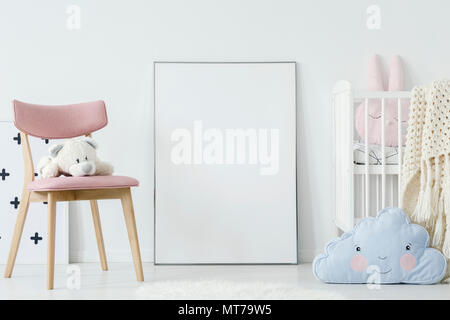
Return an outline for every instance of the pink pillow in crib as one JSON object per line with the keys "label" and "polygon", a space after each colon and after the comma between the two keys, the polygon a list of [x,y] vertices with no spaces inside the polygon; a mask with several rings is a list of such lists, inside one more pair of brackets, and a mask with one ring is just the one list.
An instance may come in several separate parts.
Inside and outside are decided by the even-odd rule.
{"label": "pink pillow in crib", "polygon": [[[398,146],[398,103],[397,99],[385,99],[385,145],[392,147]],[[369,99],[368,107],[369,111],[368,127],[369,131],[368,138],[370,144],[376,144],[381,145],[382,140],[381,115],[381,99]],[[379,60],[377,55],[373,55],[369,61],[368,86],[370,91],[384,91],[384,87]],[[403,91],[403,72],[400,57],[394,56],[391,62],[390,69],[388,91]],[[355,128],[361,140],[365,143],[365,103],[364,101],[356,108],[355,115]],[[409,115],[409,100],[401,99],[402,127],[402,146],[406,141],[406,132],[407,122]]]}

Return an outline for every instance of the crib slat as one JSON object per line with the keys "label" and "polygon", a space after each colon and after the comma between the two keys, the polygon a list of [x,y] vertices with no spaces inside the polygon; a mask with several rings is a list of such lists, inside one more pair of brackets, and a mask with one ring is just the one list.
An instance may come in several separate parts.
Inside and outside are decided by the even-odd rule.
{"label": "crib slat", "polygon": [[360,175],[361,179],[360,178],[361,186],[361,207],[362,217],[366,216],[365,215],[365,181],[365,175]]}
{"label": "crib slat", "polygon": [[403,144],[402,137],[402,111],[401,100],[402,99],[398,98],[398,149],[398,172],[399,170],[398,177],[398,206],[399,208],[402,204],[401,183],[402,177],[402,148]]}
{"label": "crib slat", "polygon": [[366,98],[365,101],[365,194],[361,195],[364,197],[365,195],[365,206],[364,217],[368,217],[370,214],[370,189],[369,160],[369,125],[368,127],[369,121],[369,109],[368,98]]}
{"label": "crib slat", "polygon": [[380,175],[376,175],[376,211],[379,212],[380,210]]}
{"label": "crib slat", "polygon": [[390,197],[389,206],[393,207],[395,206],[394,199],[395,188],[394,185],[394,175],[389,175],[390,185]]}
{"label": "crib slat", "polygon": [[381,125],[382,155],[382,159],[381,190],[381,203],[382,209],[386,207],[386,167],[385,161],[386,163],[385,146],[385,100],[383,97],[381,100]]}

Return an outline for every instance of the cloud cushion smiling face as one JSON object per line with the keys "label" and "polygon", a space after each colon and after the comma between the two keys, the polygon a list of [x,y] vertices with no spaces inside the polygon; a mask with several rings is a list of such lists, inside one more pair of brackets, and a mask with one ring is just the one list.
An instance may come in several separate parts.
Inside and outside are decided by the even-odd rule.
{"label": "cloud cushion smiling face", "polygon": [[446,259],[438,250],[428,247],[429,241],[428,233],[422,226],[410,223],[409,219],[403,211],[397,208],[387,208],[380,212],[377,217],[364,218],[354,229],[328,244],[325,249],[325,253],[315,257],[313,264],[313,272],[319,280],[330,283],[363,283],[374,282],[382,284],[404,283],[415,284],[430,284],[440,282],[446,273]]}

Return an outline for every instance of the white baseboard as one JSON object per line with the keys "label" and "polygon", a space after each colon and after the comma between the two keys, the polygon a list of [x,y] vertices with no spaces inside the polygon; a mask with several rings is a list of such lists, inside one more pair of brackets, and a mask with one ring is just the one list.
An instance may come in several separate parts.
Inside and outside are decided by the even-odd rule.
{"label": "white baseboard", "polygon": [[[99,262],[99,258],[97,253],[93,254],[90,251],[89,253],[83,250],[81,251],[71,251],[69,257],[69,261],[72,263],[82,263]],[[110,262],[132,262],[131,252],[127,250],[119,251],[107,251],[107,260]],[[305,249],[299,251],[299,263],[309,263],[313,261],[314,257],[321,253],[323,250],[315,249]],[[153,263],[153,250],[141,250],[141,257],[143,262]]]}
{"label": "white baseboard", "polygon": [[[69,255],[69,261],[72,263],[82,263],[99,262],[99,258],[97,253],[93,254],[84,250],[79,251],[71,251]],[[111,250],[106,252],[107,260],[109,262],[132,262],[131,250],[125,250],[121,251],[117,250]],[[153,263],[153,250],[141,250],[141,256],[142,262],[148,262]]]}

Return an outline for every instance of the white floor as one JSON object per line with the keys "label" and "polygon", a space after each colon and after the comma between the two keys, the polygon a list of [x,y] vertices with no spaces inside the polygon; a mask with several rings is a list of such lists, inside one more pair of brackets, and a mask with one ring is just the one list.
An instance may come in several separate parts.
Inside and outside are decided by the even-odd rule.
{"label": "white floor", "polygon": [[[113,263],[109,265],[109,271],[101,271],[99,264],[90,263],[78,264],[81,272],[81,289],[68,289],[66,284],[68,279],[67,266],[62,265],[56,266],[55,275],[55,290],[49,291],[45,290],[45,265],[17,265],[11,279],[0,278],[0,299],[143,299],[147,298],[145,289],[148,284],[157,282],[178,281],[182,283],[188,281],[192,283],[214,281],[232,281],[241,283],[262,282],[281,284],[300,287],[306,292],[315,292],[313,298],[328,298],[334,294],[338,297],[346,299],[450,299],[450,284],[441,284],[428,286],[412,285],[396,285],[382,286],[378,289],[370,289],[365,285],[334,285],[324,284],[316,280],[312,274],[310,264],[293,265],[223,266],[155,266],[151,264],[144,264],[144,274],[147,280],[143,284],[136,282],[132,263]],[[0,266],[2,272],[5,266]]]}

